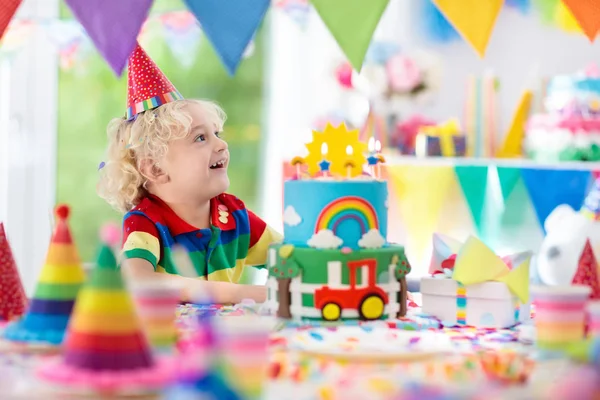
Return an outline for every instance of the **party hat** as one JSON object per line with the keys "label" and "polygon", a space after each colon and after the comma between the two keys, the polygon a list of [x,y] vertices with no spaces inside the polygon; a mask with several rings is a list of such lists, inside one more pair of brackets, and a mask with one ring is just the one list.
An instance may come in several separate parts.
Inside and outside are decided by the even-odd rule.
{"label": "party hat", "polygon": [[4,230],[4,225],[0,222],[0,320],[9,321],[22,315],[25,311],[27,300],[13,255]]}
{"label": "party hat", "polygon": [[56,224],[46,258],[46,262],[41,271],[35,291],[26,313],[21,320],[9,325],[4,333],[4,337],[10,341],[55,345],[62,343],[75,300],[81,286],[85,280],[85,274],[76,247],[73,242],[67,220],[69,216],[69,207],[65,205],[59,205],[55,210],[57,218]]}
{"label": "party hat", "polygon": [[589,286],[592,290],[590,298],[595,299],[600,299],[600,283],[597,268],[598,268],[596,259],[593,252],[589,239],[588,239],[579,260],[578,268],[572,281],[572,284],[579,284]]}
{"label": "party hat", "polygon": [[76,302],[64,346],[63,358],[41,366],[39,373],[45,379],[59,384],[89,389],[99,392],[119,393],[123,391],[132,392],[151,392],[160,389],[172,379],[172,364],[153,356],[143,332],[132,300],[124,284],[113,252],[107,243],[100,247],[96,266],[88,283],[81,291]]}
{"label": "party hat", "polygon": [[584,216],[590,219],[595,221],[600,220],[600,177],[596,179],[584,201],[584,203],[580,211]]}
{"label": "party hat", "polygon": [[138,44],[130,56],[128,70],[128,90],[127,109],[126,116],[127,120],[133,119],[137,114],[183,98],[179,92],[142,48]]}

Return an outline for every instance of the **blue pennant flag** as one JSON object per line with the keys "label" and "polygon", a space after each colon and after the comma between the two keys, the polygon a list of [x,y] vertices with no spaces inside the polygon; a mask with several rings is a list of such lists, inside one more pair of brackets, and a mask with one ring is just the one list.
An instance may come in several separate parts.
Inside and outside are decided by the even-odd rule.
{"label": "blue pennant flag", "polygon": [[230,75],[234,75],[246,49],[263,19],[270,5],[270,0],[184,0],[189,9],[197,18],[205,35],[214,47]]}
{"label": "blue pennant flag", "polygon": [[590,171],[576,170],[560,170],[538,169],[530,169],[526,168],[521,170],[521,175],[530,197],[540,224],[543,228],[545,220],[548,216],[558,205],[565,204],[570,206],[575,210],[579,210],[583,203],[592,177]]}

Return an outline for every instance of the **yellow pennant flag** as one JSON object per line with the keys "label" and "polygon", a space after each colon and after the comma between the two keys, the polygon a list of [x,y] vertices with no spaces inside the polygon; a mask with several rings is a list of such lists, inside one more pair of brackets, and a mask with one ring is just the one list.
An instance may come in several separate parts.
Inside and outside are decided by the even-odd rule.
{"label": "yellow pennant flag", "polygon": [[518,107],[513,115],[511,124],[507,133],[502,147],[497,154],[497,158],[518,158],[523,156],[523,143],[525,136],[525,131],[527,120],[529,116],[533,94],[530,90],[526,90],[521,97]]}
{"label": "yellow pennant flag", "polygon": [[387,171],[389,175],[390,189],[394,191],[400,209],[400,213],[407,230],[411,234],[407,236],[412,243],[417,254],[421,255],[431,241],[431,236],[436,229],[442,207],[445,203],[446,197],[451,184],[455,178],[453,166],[387,165]]}
{"label": "yellow pennant flag", "polygon": [[583,30],[571,10],[566,4],[561,1],[559,1],[556,7],[555,14],[555,20],[559,28],[567,32],[574,33],[583,33]]}
{"label": "yellow pennant flag", "polygon": [[480,57],[484,56],[492,32],[498,15],[504,3],[504,0],[432,0],[438,9],[471,46],[476,50]]}

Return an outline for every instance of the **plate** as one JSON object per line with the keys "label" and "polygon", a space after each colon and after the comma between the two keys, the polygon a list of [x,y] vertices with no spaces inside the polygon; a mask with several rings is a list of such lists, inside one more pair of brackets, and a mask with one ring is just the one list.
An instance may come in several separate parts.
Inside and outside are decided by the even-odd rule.
{"label": "plate", "polygon": [[320,327],[299,331],[288,340],[290,350],[310,356],[333,358],[341,361],[364,362],[409,362],[420,361],[444,355],[456,350],[448,337],[441,332],[431,331],[406,331],[382,327],[373,328],[361,326],[342,326],[333,328]]}

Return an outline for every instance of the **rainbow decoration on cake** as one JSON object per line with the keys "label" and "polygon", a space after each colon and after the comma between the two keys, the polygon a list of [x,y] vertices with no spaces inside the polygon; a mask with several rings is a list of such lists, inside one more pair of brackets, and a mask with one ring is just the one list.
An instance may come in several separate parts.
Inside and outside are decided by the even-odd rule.
{"label": "rainbow decoration on cake", "polygon": [[100,249],[97,263],[89,283],[82,289],[77,299],[64,346],[64,353],[62,358],[43,365],[39,371],[41,377],[46,380],[73,388],[103,393],[140,392],[152,392],[162,388],[173,379],[172,365],[161,360],[157,360],[152,354],[136,313],[134,304],[124,285],[114,254],[108,245],[103,245]]}
{"label": "rainbow decoration on cake", "polygon": [[359,225],[363,234],[372,229],[379,229],[378,217],[373,206],[364,199],[356,196],[346,196],[333,201],[326,206],[321,212],[316,222],[315,233],[326,228],[336,233],[339,226],[345,221],[352,220],[356,221]]}
{"label": "rainbow decoration on cake", "polygon": [[47,255],[45,264],[42,268],[35,291],[25,315],[20,321],[10,324],[4,332],[4,338],[11,341],[56,346],[62,343],[74,303],[81,286],[85,280],[85,274],[76,247],[73,242],[68,224],[69,208],[65,205],[61,205],[56,208],[56,216],[57,220]]}

